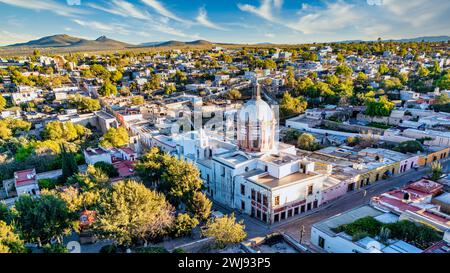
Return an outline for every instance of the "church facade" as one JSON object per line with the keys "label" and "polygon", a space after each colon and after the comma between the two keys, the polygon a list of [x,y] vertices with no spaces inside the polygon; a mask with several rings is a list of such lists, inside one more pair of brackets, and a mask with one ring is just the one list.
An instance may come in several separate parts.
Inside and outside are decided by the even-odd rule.
{"label": "church facade", "polygon": [[265,223],[272,224],[309,211],[319,207],[321,203],[323,186],[328,180],[333,179],[326,175],[314,172],[315,163],[296,155],[296,147],[278,141],[277,122],[273,109],[261,98],[260,88],[257,83],[254,88],[253,99],[249,101],[236,113],[236,122],[237,134],[234,140],[228,140],[212,135],[202,129],[181,134],[176,137],[178,156],[192,162],[197,166],[206,185],[207,193],[215,202],[249,215]]}

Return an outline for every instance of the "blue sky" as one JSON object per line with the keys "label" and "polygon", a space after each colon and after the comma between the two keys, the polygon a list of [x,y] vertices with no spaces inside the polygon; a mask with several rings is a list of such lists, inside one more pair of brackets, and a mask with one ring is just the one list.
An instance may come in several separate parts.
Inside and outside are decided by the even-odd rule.
{"label": "blue sky", "polygon": [[446,0],[108,0],[0,0],[2,19],[0,26],[0,46],[62,33],[85,38],[94,39],[101,35],[135,44],[146,42],[173,40],[185,41],[203,39],[215,42],[252,43],[268,42],[277,43],[301,43],[335,41],[354,39],[372,40],[377,38],[390,39],[437,35],[450,35],[450,1]]}

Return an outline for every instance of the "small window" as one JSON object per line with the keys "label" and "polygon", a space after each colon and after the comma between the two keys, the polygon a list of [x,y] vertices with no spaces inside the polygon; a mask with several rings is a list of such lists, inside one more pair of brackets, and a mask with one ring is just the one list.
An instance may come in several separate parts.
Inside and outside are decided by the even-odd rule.
{"label": "small window", "polygon": [[275,199],[274,205],[277,206],[281,205],[280,204],[280,196],[276,196]]}
{"label": "small window", "polygon": [[295,207],[294,210],[294,215],[298,215],[299,213],[299,207]]}
{"label": "small window", "polygon": [[268,199],[266,195],[263,195],[263,204],[266,208],[268,205]]}
{"label": "small window", "polygon": [[323,249],[325,248],[325,239],[323,237],[319,236],[318,241],[318,246]]}
{"label": "small window", "polygon": [[267,222],[267,214],[265,213],[263,213],[262,218],[263,222]]}
{"label": "small window", "polygon": [[261,203],[262,201],[261,197],[261,193],[259,191],[257,194],[257,203]]}
{"label": "small window", "polygon": [[308,188],[308,196],[313,195],[313,185],[309,185]]}
{"label": "small window", "polygon": [[287,217],[290,218],[288,217],[292,217],[292,213],[293,213],[292,209],[289,209],[287,213]]}
{"label": "small window", "polygon": [[301,208],[300,213],[304,213],[305,211],[305,205],[302,205]]}
{"label": "small window", "polygon": [[279,214],[275,214],[274,217],[274,222],[279,222]]}
{"label": "small window", "polygon": [[241,193],[242,194],[240,195],[245,196],[245,185],[241,184],[241,189],[240,187]]}
{"label": "small window", "polygon": [[252,200],[256,200],[256,193],[254,189],[252,189],[251,192],[251,198]]}
{"label": "small window", "polygon": [[244,211],[245,211],[245,202],[243,201],[241,201],[241,210]]}
{"label": "small window", "polygon": [[314,209],[318,207],[318,202],[316,199],[313,203],[313,207]]}

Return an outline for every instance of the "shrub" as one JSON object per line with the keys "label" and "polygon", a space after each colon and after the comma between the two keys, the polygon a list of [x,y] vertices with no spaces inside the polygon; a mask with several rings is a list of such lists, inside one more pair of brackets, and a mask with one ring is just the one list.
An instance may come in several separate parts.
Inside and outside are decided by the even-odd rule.
{"label": "shrub", "polygon": [[107,245],[103,246],[100,250],[100,253],[106,253],[110,254],[113,253],[117,253],[118,251],[117,247],[114,245]]}
{"label": "shrub", "polygon": [[115,177],[119,176],[119,174],[116,168],[111,164],[104,162],[98,162],[94,164],[94,167],[97,169],[99,169],[108,175],[108,177]]}

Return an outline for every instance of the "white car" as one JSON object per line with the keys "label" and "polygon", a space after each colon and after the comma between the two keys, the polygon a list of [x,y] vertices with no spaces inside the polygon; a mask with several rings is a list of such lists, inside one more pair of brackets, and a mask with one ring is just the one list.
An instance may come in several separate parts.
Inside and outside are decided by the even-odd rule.
{"label": "white car", "polygon": [[224,214],[222,212],[215,210],[216,211],[212,211],[211,214],[211,218],[213,219],[220,218],[224,217]]}

